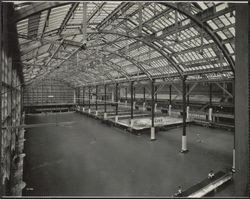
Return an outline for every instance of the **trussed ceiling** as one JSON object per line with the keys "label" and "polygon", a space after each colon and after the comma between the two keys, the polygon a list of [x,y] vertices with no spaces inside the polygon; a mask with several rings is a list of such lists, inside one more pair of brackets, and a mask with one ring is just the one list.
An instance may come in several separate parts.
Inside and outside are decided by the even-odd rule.
{"label": "trussed ceiling", "polygon": [[[16,12],[12,20],[16,22],[20,47],[25,82],[29,83],[46,78],[55,78],[69,83],[74,86],[79,86],[150,79],[157,78],[163,78],[167,81],[177,80],[186,75],[188,80],[226,80],[234,78],[234,66],[235,54],[234,50],[235,26],[235,13],[233,4],[221,3],[209,3],[197,2],[193,3],[129,2],[107,1],[109,2],[64,2],[14,3]],[[88,38],[85,44],[85,37]]]}

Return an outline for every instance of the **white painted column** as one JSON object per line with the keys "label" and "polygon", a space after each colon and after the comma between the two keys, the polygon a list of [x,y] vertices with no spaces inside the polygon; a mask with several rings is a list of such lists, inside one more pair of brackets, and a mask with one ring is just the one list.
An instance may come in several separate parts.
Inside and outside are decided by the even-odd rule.
{"label": "white painted column", "polygon": [[184,136],[182,136],[182,152],[188,151],[187,150],[187,139],[186,135]]}
{"label": "white painted column", "polygon": [[212,120],[212,108],[209,108],[208,119],[211,123]]}
{"label": "white painted column", "polygon": [[189,119],[189,111],[190,107],[188,105],[186,108],[186,119]]}
{"label": "white painted column", "polygon": [[115,121],[117,124],[119,117],[118,119],[118,115],[116,115],[115,117]]}
{"label": "white painted column", "polygon": [[111,99],[113,103],[114,101],[114,91],[112,89],[112,94]]}
{"label": "white painted column", "polygon": [[107,113],[105,111],[104,116],[105,121],[107,118]]}
{"label": "white painted column", "polygon": [[143,111],[146,111],[146,104],[147,103],[143,102],[143,109],[142,107]]}
{"label": "white painted column", "polygon": [[130,127],[133,128],[134,122],[134,120],[132,118],[130,121]]}
{"label": "white painted column", "polygon": [[157,103],[155,103],[155,112],[157,112]]}
{"label": "white painted column", "polygon": [[235,172],[235,149],[233,149],[233,162],[232,171]]}
{"label": "white painted column", "polygon": [[169,104],[168,111],[169,116],[171,116],[171,110],[172,106],[170,105]]}
{"label": "white painted column", "polygon": [[155,127],[151,127],[151,136],[150,137],[151,141],[155,140],[156,139],[155,136]]}

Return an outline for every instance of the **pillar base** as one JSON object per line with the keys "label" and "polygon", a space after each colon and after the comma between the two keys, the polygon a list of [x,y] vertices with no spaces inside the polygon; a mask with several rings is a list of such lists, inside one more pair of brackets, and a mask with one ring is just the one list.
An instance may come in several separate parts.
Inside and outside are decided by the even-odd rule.
{"label": "pillar base", "polygon": [[186,108],[186,118],[188,121],[189,117],[189,111],[190,107],[188,105]]}
{"label": "pillar base", "polygon": [[209,122],[212,122],[212,110],[214,109],[210,108],[209,107],[209,111],[208,118]]}
{"label": "pillar base", "polygon": [[151,141],[155,141],[156,140],[155,135],[155,127],[151,127],[151,132],[150,139]]}
{"label": "pillar base", "polygon": [[190,151],[187,149],[185,150],[181,150],[180,153],[186,153]]}
{"label": "pillar base", "polygon": [[130,121],[130,128],[133,128],[134,122],[134,120],[132,118]]}
{"label": "pillar base", "polygon": [[118,121],[118,116],[116,114],[115,119],[116,124]]}
{"label": "pillar base", "polygon": [[168,115],[171,116],[171,110],[172,106],[170,105],[169,104],[168,111]]}
{"label": "pillar base", "polygon": [[187,138],[185,134],[183,137],[182,135],[182,144],[181,153],[187,153],[188,152],[187,145]]}
{"label": "pillar base", "polygon": [[144,105],[146,105],[144,101],[143,104],[142,110],[145,111],[146,111],[146,106]]}
{"label": "pillar base", "polygon": [[233,165],[231,170],[234,174],[236,170],[235,167],[235,149],[233,149]]}
{"label": "pillar base", "polygon": [[104,120],[108,119],[107,118],[107,113],[105,111],[104,116]]}

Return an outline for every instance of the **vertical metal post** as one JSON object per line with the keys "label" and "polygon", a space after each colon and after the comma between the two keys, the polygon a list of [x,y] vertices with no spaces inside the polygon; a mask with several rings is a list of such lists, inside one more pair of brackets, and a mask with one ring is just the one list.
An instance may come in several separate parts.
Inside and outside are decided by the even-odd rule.
{"label": "vertical metal post", "polygon": [[187,89],[186,94],[187,102],[186,115],[186,119],[189,119],[189,108],[190,110],[189,103],[189,84],[187,84],[186,87]]}
{"label": "vertical metal post", "polygon": [[106,114],[106,98],[107,100],[106,96],[107,94],[106,93],[107,85],[105,83],[104,88],[104,111]]}
{"label": "vertical metal post", "polygon": [[209,106],[208,115],[208,119],[211,123],[212,121],[212,110],[213,112],[212,107],[212,83],[210,83],[209,86]]}
{"label": "vertical metal post", "polygon": [[171,106],[172,102],[172,100],[171,102],[172,98],[172,85],[169,85],[169,103]]}
{"label": "vertical metal post", "polygon": [[97,103],[98,95],[98,86],[96,84],[96,100],[95,104],[96,108],[96,112],[98,109],[98,103],[97,105],[98,101]]}
{"label": "vertical metal post", "polygon": [[118,115],[118,83],[116,83],[115,92],[115,96],[116,110],[116,115]]}
{"label": "vertical metal post", "polygon": [[136,94],[135,90],[136,90],[134,86],[134,91],[133,92],[134,96],[134,100],[136,100]]}
{"label": "vertical metal post", "polygon": [[[233,141],[233,159],[232,168],[232,172],[235,172],[235,167],[236,169],[235,164],[236,163],[235,160],[236,162],[235,155],[235,151],[236,153],[235,148],[236,148],[235,141],[235,131],[232,133],[234,133],[233,136],[234,134]],[[233,80],[232,83],[232,96],[233,94],[232,104],[236,105],[235,104],[235,80]],[[233,111],[234,119],[234,126],[235,124],[235,110]]]}
{"label": "vertical metal post", "polygon": [[136,105],[136,89],[134,85],[134,89],[133,93],[134,91],[134,95],[133,108],[135,109],[136,108],[135,103]]}
{"label": "vertical metal post", "polygon": [[181,152],[184,153],[188,151],[187,148],[186,130],[186,76],[184,76],[183,79],[182,83],[183,85],[182,84],[183,90],[183,127],[182,142],[182,147]]}
{"label": "vertical metal post", "polygon": [[84,101],[85,93],[85,87],[83,87],[83,108],[85,105],[85,99]]}
{"label": "vertical metal post", "polygon": [[134,98],[133,95],[134,97],[133,93],[134,89],[133,84],[135,82],[131,81],[131,90],[130,88],[131,92],[131,119],[133,119],[133,108]]}
{"label": "vertical metal post", "polygon": [[172,98],[172,85],[169,85],[169,104],[168,111],[168,115],[171,116],[171,111],[172,107],[171,103],[173,102],[171,102]]}
{"label": "vertical metal post", "polygon": [[127,102],[127,86],[125,89],[125,99]]}
{"label": "vertical metal post", "polygon": [[157,112],[157,102],[158,96],[157,92],[158,86],[156,84],[155,89],[155,112]]}
{"label": "vertical metal post", "polygon": [[157,94],[157,90],[158,88],[156,84],[155,89],[155,101],[157,104],[157,96],[158,98]]}
{"label": "vertical metal post", "polygon": [[91,94],[90,85],[89,87],[89,110],[90,108],[91,104],[90,97],[91,99]]}
{"label": "vertical metal post", "polygon": [[154,78],[151,82],[151,135],[150,137],[151,141],[155,140],[155,129],[154,125],[155,111],[155,89],[154,82],[155,84],[155,80]]}
{"label": "vertical metal post", "polygon": [[145,111],[146,111],[146,101],[145,96],[146,90],[144,85],[143,92],[143,103],[142,110]]}
{"label": "vertical metal post", "polygon": [[212,83],[209,83],[209,106],[211,109],[212,105]]}
{"label": "vertical metal post", "polygon": [[77,103],[79,106],[80,102],[80,88],[78,88],[77,91]]}

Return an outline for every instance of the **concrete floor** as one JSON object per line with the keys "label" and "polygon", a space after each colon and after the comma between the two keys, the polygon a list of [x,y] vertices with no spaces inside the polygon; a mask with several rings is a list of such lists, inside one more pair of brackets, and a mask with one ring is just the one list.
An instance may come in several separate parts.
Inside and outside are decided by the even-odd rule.
{"label": "concrete floor", "polygon": [[[157,140],[152,142],[146,134],[139,136],[134,135],[120,129],[107,126],[99,121],[77,113],[63,113],[50,115],[28,116],[26,122],[30,124],[37,123],[63,121],[77,121],[74,125],[60,126],[38,127],[27,130],[26,134],[25,151],[26,155],[24,165],[24,180],[27,185],[23,192],[23,195],[50,196],[158,196],[172,196],[177,190],[179,184],[185,189],[197,183],[207,177],[208,172],[212,169],[215,171],[224,170],[231,168],[232,160],[233,132],[196,126],[191,126],[187,128],[188,141],[188,147],[190,151],[186,154],[179,153],[181,146],[181,140],[182,128],[174,129],[156,134]],[[221,192],[219,196],[229,196],[234,193],[231,188],[229,191]]]}

